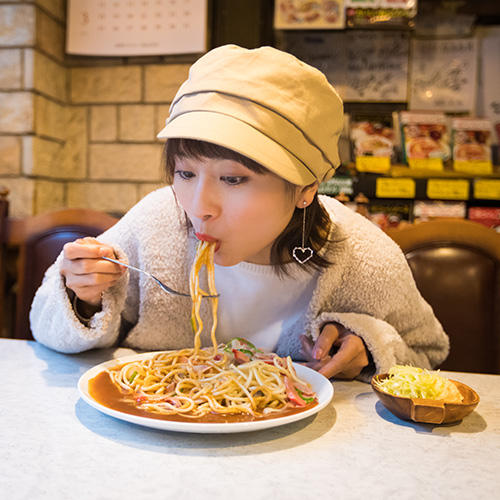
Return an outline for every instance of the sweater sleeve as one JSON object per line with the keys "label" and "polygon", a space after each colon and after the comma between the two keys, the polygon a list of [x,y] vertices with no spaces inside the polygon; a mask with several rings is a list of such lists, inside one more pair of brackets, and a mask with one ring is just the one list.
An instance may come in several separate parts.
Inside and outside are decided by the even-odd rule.
{"label": "sweater sleeve", "polygon": [[[329,198],[326,202],[336,217],[336,229],[340,243],[332,247],[339,253],[333,253],[329,256],[334,264],[321,281],[318,294],[321,304],[311,317],[309,334],[315,341],[325,323],[337,322],[361,337],[372,356],[377,373],[385,372],[395,364],[409,364],[429,368],[439,366],[449,353],[449,340],[431,307],[420,294],[405,256],[396,243],[371,222]],[[373,373],[364,369],[361,379],[368,380]]]}
{"label": "sweater sleeve", "polygon": [[[102,307],[100,311],[93,315],[87,326],[80,322],[76,315],[67,290],[64,279],[60,271],[63,258],[62,252],[53,264],[47,271],[41,286],[35,294],[30,313],[30,322],[33,335],[36,340],[48,347],[61,352],[70,353],[76,353],[91,349],[111,346],[117,341],[121,323],[121,311],[123,310],[127,293],[128,273],[125,273],[115,285],[104,292],[102,296]],[[101,242],[112,245],[118,258],[124,262],[128,262],[127,253],[120,248],[120,239],[128,247],[123,237],[126,233],[126,222],[121,221],[97,238]]]}
{"label": "sweater sleeve", "polygon": [[[386,242],[386,266],[372,266],[370,279],[365,281],[361,290],[356,292],[360,298],[360,303],[367,307],[354,307],[350,310],[321,312],[312,323],[311,334],[313,339],[317,338],[324,324],[331,322],[338,322],[362,338],[374,361],[377,373],[386,372],[395,364],[408,364],[428,368],[436,367],[447,357],[449,350],[449,340],[440,323],[435,316],[431,307],[423,298],[418,290],[406,259],[398,247],[391,242]],[[365,370],[362,377],[368,381],[372,374]],[[358,287],[346,286],[351,292]]]}

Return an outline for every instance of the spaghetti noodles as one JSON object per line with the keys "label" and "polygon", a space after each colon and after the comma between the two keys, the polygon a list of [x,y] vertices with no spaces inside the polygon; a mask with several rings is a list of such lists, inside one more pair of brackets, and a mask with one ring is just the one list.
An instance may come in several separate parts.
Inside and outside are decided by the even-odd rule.
{"label": "spaghetti noodles", "polygon": [[[211,299],[213,318],[211,333],[212,347],[201,348],[201,335],[203,327],[200,311],[203,296],[209,294],[216,295],[213,260],[215,244],[200,242],[190,276],[190,288],[193,305],[191,320],[194,332],[194,347],[180,350],[160,352],[145,360],[130,362],[108,371],[112,380],[118,386],[133,400],[136,407],[151,412],[167,415],[179,415],[191,419],[198,419],[208,414],[230,415],[245,414],[257,418],[280,412],[287,408],[305,407],[316,403],[316,396],[309,385],[297,377],[290,357],[282,358],[273,353],[265,353],[244,339],[236,338],[225,345],[217,345],[215,334],[217,323],[217,298]],[[200,270],[206,266],[208,278],[208,293],[200,287]]]}

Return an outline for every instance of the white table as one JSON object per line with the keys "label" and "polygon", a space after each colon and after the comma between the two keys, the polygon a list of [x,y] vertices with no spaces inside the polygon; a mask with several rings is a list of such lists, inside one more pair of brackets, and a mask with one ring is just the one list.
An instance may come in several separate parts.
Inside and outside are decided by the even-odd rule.
{"label": "white table", "polygon": [[480,395],[481,401],[476,411],[457,424],[442,426],[420,425],[399,420],[383,407],[367,384],[359,382],[334,382],[335,394],[331,405],[314,417],[284,426],[253,433],[218,435],[184,434],[155,430],[127,423],[102,414],[79,399],[76,381],[89,367],[111,358],[133,353],[130,349],[92,351],[77,355],[58,354],[34,342],[0,339],[0,435],[1,451],[0,474],[0,498],[7,500],[28,499],[191,499],[315,499],[489,499],[500,498],[500,376],[458,373],[451,376],[473,387]]}

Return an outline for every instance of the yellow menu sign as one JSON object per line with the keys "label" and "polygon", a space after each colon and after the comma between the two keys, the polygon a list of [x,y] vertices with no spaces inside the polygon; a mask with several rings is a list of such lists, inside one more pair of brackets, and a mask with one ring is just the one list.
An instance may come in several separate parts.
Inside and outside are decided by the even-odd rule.
{"label": "yellow menu sign", "polygon": [[433,199],[458,200],[467,200],[469,197],[469,181],[461,179],[429,179],[427,182],[427,194],[428,198]]}
{"label": "yellow menu sign", "polygon": [[380,198],[415,198],[415,181],[410,178],[398,178],[380,177],[376,179],[376,196]]}
{"label": "yellow menu sign", "polygon": [[453,167],[455,171],[467,173],[471,174],[480,175],[491,174],[493,170],[492,163],[489,161],[460,161],[454,160]]}
{"label": "yellow menu sign", "polygon": [[442,158],[409,158],[408,161],[409,167],[413,169],[423,170],[438,171],[443,171],[443,163]]}
{"label": "yellow menu sign", "polygon": [[383,173],[387,173],[390,169],[390,157],[361,156],[356,156],[356,169],[361,172]]}
{"label": "yellow menu sign", "polygon": [[474,197],[479,199],[483,199],[500,200],[500,179],[477,179],[474,183]]}

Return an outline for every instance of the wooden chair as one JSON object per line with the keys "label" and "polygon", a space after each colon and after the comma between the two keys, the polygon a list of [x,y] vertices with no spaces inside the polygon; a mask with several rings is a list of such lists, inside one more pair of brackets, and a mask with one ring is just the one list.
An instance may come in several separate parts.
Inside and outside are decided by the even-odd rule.
{"label": "wooden chair", "polygon": [[18,248],[18,253],[16,265],[16,291],[15,310],[12,318],[11,337],[21,339],[32,339],[29,324],[29,312],[34,295],[41,283],[46,270],[55,260],[61,251],[65,243],[86,236],[97,236],[113,225],[118,219],[105,213],[87,209],[66,209],[21,219],[7,218],[4,240],[7,249]]}
{"label": "wooden chair", "polygon": [[386,232],[402,249],[406,256],[421,294],[428,301],[450,338],[451,350],[448,358],[440,368],[444,369],[477,372],[500,373],[500,235],[493,230],[474,222],[463,220],[437,220],[397,229],[390,229]]}

